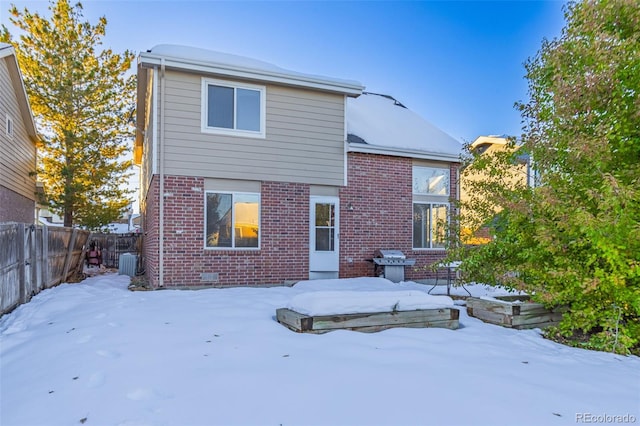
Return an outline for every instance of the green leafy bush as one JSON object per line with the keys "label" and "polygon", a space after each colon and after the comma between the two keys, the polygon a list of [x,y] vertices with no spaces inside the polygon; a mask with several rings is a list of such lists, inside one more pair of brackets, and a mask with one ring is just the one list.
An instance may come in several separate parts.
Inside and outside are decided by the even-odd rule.
{"label": "green leafy bush", "polygon": [[[462,208],[455,226],[488,227],[494,238],[487,244],[471,248],[452,243],[451,256],[463,259],[461,267],[469,281],[483,282],[525,291],[547,306],[568,305],[569,310],[558,327],[547,331],[548,337],[583,347],[626,354],[640,352],[640,133],[640,11],[636,2],[619,0],[570,3],[565,10],[567,24],[558,40],[544,41],[539,53],[526,63],[530,100],[518,105],[524,120],[524,133],[501,153],[488,156],[471,153],[462,177],[480,173],[484,179],[470,183],[473,196]],[[537,185],[525,177],[517,178],[518,162],[525,154],[529,158]]]}

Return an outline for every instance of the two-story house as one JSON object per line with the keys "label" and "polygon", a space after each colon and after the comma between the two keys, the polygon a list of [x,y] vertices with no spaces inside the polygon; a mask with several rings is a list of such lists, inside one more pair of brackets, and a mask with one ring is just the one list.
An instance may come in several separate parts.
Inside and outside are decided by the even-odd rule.
{"label": "two-story house", "polygon": [[275,284],[307,279],[370,276],[374,273],[373,257],[377,249],[396,249],[417,260],[415,268],[407,268],[407,279],[423,278],[429,273],[422,268],[444,257],[443,239],[451,198],[457,198],[460,144],[388,96],[366,93],[359,82],[293,72],[261,61],[184,46],[161,45],[139,55],[138,78],[137,133],[133,158],[141,165],[141,212],[143,216],[145,270],[152,287]]}
{"label": "two-story house", "polygon": [[14,48],[10,44],[0,43],[0,222],[11,222],[34,223],[36,208],[36,179],[34,173],[36,169],[36,143],[38,139],[34,120]]}

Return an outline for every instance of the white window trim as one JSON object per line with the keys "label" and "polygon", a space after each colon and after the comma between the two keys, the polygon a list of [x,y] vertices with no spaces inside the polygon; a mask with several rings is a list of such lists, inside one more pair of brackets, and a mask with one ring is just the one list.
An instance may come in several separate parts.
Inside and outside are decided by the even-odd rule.
{"label": "white window trim", "polygon": [[[203,78],[201,89],[201,131],[204,133],[255,138],[266,138],[266,87],[263,86],[231,81]],[[215,85],[227,87],[234,89],[234,109],[237,105],[235,98],[236,89],[243,89],[256,90],[260,92],[260,131],[252,131],[246,130],[211,127],[207,125],[208,113],[208,85]],[[234,110],[234,120],[237,116]]]}
{"label": "white window trim", "polygon": [[[203,233],[204,235],[203,242],[205,250],[222,251],[256,251],[261,249],[262,226],[261,222],[262,202],[261,194],[254,192],[228,191],[209,190],[204,191],[204,226]],[[232,197],[232,215],[233,221],[235,221],[234,202],[234,195],[257,195],[259,204],[258,219],[258,247],[213,247],[207,246],[207,217],[206,213],[207,209],[207,195],[211,193],[218,194],[230,194]],[[235,223],[232,223],[232,235],[231,240],[235,245]]]}
{"label": "white window trim", "polygon": [[14,125],[14,121],[7,113],[6,117],[5,128],[5,134],[9,137],[13,137],[15,130]]}
{"label": "white window trim", "polygon": [[[451,207],[450,203],[447,197],[447,200],[439,201],[427,201],[413,200],[412,205],[412,213],[413,211],[413,205],[416,204],[430,205],[432,209],[433,205],[445,205],[447,208],[447,224],[451,223],[450,222],[451,216]],[[412,247],[413,251],[428,251],[426,250],[435,251],[445,251],[446,247]],[[413,246],[413,226],[412,228],[412,246]],[[429,239],[429,245],[431,246],[433,240]]]}

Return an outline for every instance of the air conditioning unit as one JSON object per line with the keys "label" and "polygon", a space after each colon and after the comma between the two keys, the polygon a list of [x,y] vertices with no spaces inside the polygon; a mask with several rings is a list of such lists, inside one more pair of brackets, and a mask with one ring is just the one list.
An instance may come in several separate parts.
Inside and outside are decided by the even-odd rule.
{"label": "air conditioning unit", "polygon": [[119,268],[118,273],[121,275],[127,275],[131,277],[135,277],[137,268],[138,260],[138,256],[130,253],[124,253],[119,256]]}

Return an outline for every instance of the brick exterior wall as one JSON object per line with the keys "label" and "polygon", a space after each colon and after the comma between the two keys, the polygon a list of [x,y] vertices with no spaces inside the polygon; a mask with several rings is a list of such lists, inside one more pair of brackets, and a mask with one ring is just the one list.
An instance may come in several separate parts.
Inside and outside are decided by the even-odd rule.
{"label": "brick exterior wall", "polygon": [[34,223],[35,217],[35,203],[33,199],[29,199],[5,187],[0,186],[0,222],[5,222]]}
{"label": "brick exterior wall", "polygon": [[[210,286],[274,284],[309,279],[309,211],[310,189],[308,184],[261,182],[261,241],[259,250],[218,250],[204,249],[205,192],[203,178],[176,176],[165,176],[164,287],[187,286],[191,287]],[[348,186],[340,189],[340,278],[374,276],[374,265],[371,260],[377,249],[400,249],[409,257],[417,259],[416,266],[405,268],[405,279],[410,280],[431,278],[434,274],[424,268],[445,257],[445,250],[412,250],[412,159],[406,158],[350,152],[348,160]],[[143,206],[145,239],[144,251],[146,274],[152,288],[159,285],[159,179],[155,175]],[[451,170],[451,193],[455,194],[457,171],[454,165]],[[217,274],[217,280],[203,279],[202,274]]]}
{"label": "brick exterior wall", "polygon": [[[261,182],[261,250],[218,250],[204,249],[205,210],[204,191],[204,179],[178,176],[165,176],[164,286],[169,287],[187,286],[192,287],[208,286],[276,284],[307,279],[309,250],[308,246],[309,186],[304,184],[272,182]],[[144,251],[146,262],[146,273],[151,287],[158,287],[160,278],[159,261],[159,209],[157,205],[159,181],[155,176],[146,202]],[[202,280],[202,274],[217,274],[217,281]]]}
{"label": "brick exterior wall", "polygon": [[[413,222],[412,171],[412,159],[374,154],[350,153],[348,160],[348,186],[340,190],[341,215],[340,278],[374,276],[374,266],[370,260],[378,249],[392,249],[401,250],[407,257],[416,259],[415,267],[405,267],[405,279],[411,280],[431,278],[435,275],[427,270],[428,266],[442,259],[445,255],[444,250],[412,250],[412,231]],[[451,167],[451,194],[455,194],[457,170]]]}
{"label": "brick exterior wall", "polygon": [[141,203],[142,228],[144,233],[142,254],[145,273],[150,285],[154,288],[158,286],[159,272],[159,180],[158,175],[153,175],[149,189]]}

